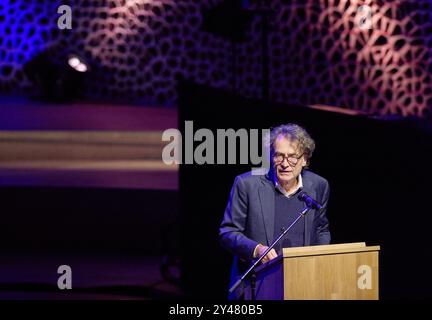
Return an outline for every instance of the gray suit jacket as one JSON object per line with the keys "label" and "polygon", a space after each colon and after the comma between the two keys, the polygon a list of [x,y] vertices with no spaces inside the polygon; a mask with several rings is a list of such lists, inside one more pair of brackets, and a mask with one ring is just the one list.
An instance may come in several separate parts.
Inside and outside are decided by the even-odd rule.
{"label": "gray suit jacket", "polygon": [[[232,285],[244,271],[245,267],[252,262],[254,249],[260,243],[269,246],[274,238],[274,222],[275,187],[271,174],[263,175],[253,175],[249,172],[236,177],[230,195],[219,232],[219,237],[221,245],[234,255],[234,260],[231,278]],[[330,190],[327,180],[307,170],[301,172],[303,183],[303,190],[311,197],[325,206],[321,211],[311,210],[305,215],[305,228],[304,233],[306,246],[311,245],[330,244],[330,235],[328,221],[326,215],[326,209]],[[238,290],[236,294],[229,298],[238,298],[243,292]]]}

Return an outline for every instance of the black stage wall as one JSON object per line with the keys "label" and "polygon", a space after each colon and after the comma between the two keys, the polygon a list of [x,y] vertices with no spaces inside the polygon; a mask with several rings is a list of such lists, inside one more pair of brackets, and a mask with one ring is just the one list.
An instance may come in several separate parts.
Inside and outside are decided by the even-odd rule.
{"label": "black stage wall", "polygon": [[178,235],[176,231],[178,211],[178,192],[166,190],[149,190],[105,188],[51,187],[0,187],[0,193],[2,217],[0,237],[0,248],[1,252],[17,253],[22,252],[44,252],[53,253],[72,252],[83,253],[87,252],[128,253],[137,253],[142,256],[169,254],[176,250]]}
{"label": "black stage wall", "polygon": [[[214,129],[219,128],[268,128],[282,123],[295,122],[305,127],[316,141],[317,147],[311,162],[311,170],[327,178],[331,186],[331,196],[328,212],[332,235],[332,243],[365,241],[369,245],[380,245],[380,293],[382,299],[432,297],[432,279],[428,265],[432,258],[432,252],[429,248],[431,223],[430,192],[432,149],[430,127],[422,121],[413,119],[379,119],[324,111],[298,106],[276,104],[244,99],[216,90],[183,82],[180,86],[179,128],[184,128],[184,120],[194,120],[194,131],[200,128]],[[221,249],[218,242],[218,230],[235,175],[251,170],[249,165],[182,165],[180,169],[180,209],[182,228],[182,272],[184,284],[194,298],[226,298],[231,260],[230,255]]]}

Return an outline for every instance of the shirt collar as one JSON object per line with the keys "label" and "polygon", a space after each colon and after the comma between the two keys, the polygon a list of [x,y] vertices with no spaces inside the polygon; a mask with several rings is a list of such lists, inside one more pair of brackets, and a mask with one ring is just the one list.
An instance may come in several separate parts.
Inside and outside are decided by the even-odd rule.
{"label": "shirt collar", "polygon": [[293,192],[289,193],[279,184],[277,178],[275,174],[273,176],[273,181],[275,186],[282,194],[288,198],[292,197],[297,191],[303,188],[302,174],[300,173],[298,176],[298,181],[297,186]]}

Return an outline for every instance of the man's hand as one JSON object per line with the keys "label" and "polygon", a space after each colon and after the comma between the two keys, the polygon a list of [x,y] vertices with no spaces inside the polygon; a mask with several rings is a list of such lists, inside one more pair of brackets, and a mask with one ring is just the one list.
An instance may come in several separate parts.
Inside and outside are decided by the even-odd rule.
{"label": "man's hand", "polygon": [[[277,257],[277,254],[275,250],[273,249],[272,248],[262,260],[262,261],[260,262],[265,263]],[[259,244],[256,250],[256,255],[258,259],[268,248],[269,247]]]}

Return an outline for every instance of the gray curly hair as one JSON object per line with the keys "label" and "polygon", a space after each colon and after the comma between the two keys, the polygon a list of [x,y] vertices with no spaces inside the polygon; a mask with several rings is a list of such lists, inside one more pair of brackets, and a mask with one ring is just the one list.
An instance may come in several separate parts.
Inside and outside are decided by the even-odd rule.
{"label": "gray curly hair", "polygon": [[300,152],[304,153],[305,159],[308,166],[315,148],[315,143],[307,131],[302,127],[296,124],[290,123],[278,126],[271,129],[270,136],[270,153],[272,157],[274,153],[274,145],[277,138],[282,135],[292,141],[297,141]]}

